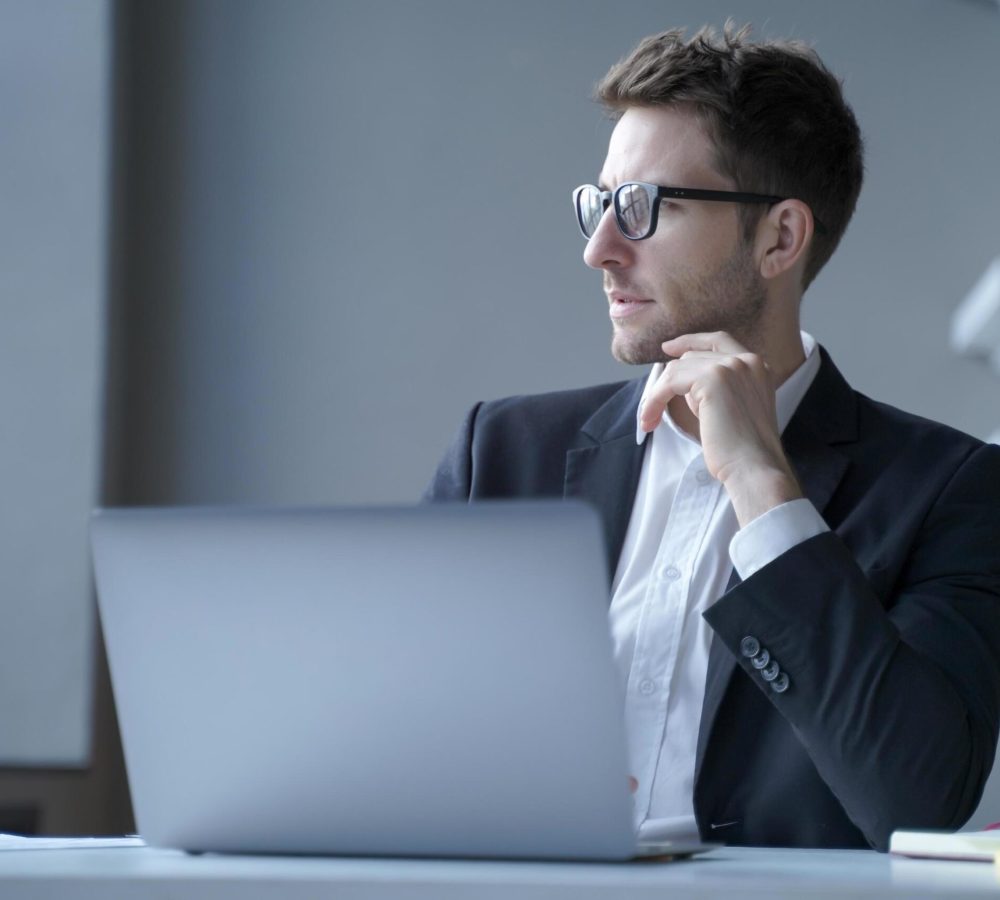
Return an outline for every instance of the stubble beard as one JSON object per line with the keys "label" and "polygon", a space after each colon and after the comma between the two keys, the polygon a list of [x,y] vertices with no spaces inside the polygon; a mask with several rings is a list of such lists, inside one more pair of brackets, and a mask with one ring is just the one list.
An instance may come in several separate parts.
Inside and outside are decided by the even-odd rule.
{"label": "stubble beard", "polygon": [[662,343],[685,334],[724,331],[736,338],[742,345],[751,349],[756,346],[767,298],[763,283],[754,265],[750,248],[741,246],[715,271],[705,276],[690,278],[685,285],[678,284],[672,299],[674,310],[668,311],[660,307],[655,310],[657,319],[640,330],[632,331],[628,323],[614,326],[611,347],[612,354],[618,361],[631,365],[643,365],[665,361],[667,357],[662,348]]}

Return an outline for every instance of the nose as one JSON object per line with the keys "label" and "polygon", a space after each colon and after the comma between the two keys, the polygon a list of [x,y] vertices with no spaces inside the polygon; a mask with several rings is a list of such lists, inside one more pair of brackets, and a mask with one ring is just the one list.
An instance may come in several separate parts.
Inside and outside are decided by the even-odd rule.
{"label": "nose", "polygon": [[601,218],[593,235],[586,244],[583,259],[586,265],[595,269],[606,269],[628,265],[633,251],[631,244],[622,234],[617,224],[613,207],[609,204]]}

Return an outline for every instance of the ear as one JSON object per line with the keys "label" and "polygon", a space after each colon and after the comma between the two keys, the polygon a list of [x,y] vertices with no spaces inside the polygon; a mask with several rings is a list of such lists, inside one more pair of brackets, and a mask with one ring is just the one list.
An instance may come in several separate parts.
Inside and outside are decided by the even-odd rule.
{"label": "ear", "polygon": [[758,229],[758,254],[760,274],[764,279],[773,279],[796,268],[803,270],[814,231],[814,223],[811,210],[807,204],[795,199],[788,199],[774,205],[763,218]]}

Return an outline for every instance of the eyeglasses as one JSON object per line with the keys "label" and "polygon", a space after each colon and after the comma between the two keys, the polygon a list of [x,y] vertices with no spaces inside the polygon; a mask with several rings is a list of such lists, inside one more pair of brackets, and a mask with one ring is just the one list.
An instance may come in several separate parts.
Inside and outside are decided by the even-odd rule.
{"label": "eyeglasses", "polygon": [[[670,199],[776,204],[788,198],[744,192],[667,187],[641,182],[625,182],[612,191],[603,191],[595,185],[586,184],[574,189],[573,198],[579,227],[584,237],[589,240],[594,234],[609,204],[613,204],[617,223],[623,236],[634,241],[646,239],[654,233],[657,226],[660,201]],[[825,234],[827,229],[814,217],[815,228],[818,233]]]}

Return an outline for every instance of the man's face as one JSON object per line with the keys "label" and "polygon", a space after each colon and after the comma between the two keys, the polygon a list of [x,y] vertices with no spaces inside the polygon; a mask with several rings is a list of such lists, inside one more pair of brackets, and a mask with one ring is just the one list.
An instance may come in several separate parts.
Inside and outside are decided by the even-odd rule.
{"label": "man's face", "polygon": [[[767,295],[748,246],[743,242],[736,204],[721,202],[662,200],[657,228],[650,238],[631,242],[621,234],[610,206],[583,252],[586,265],[603,270],[613,329],[612,353],[620,362],[646,364],[666,359],[660,344],[683,334],[726,330],[749,348],[759,345],[758,330]],[[664,186],[732,190],[737,186],[712,169],[713,148],[694,114],[682,108],[629,108],[614,128],[600,180],[601,189],[610,190],[627,181],[642,181]]]}

